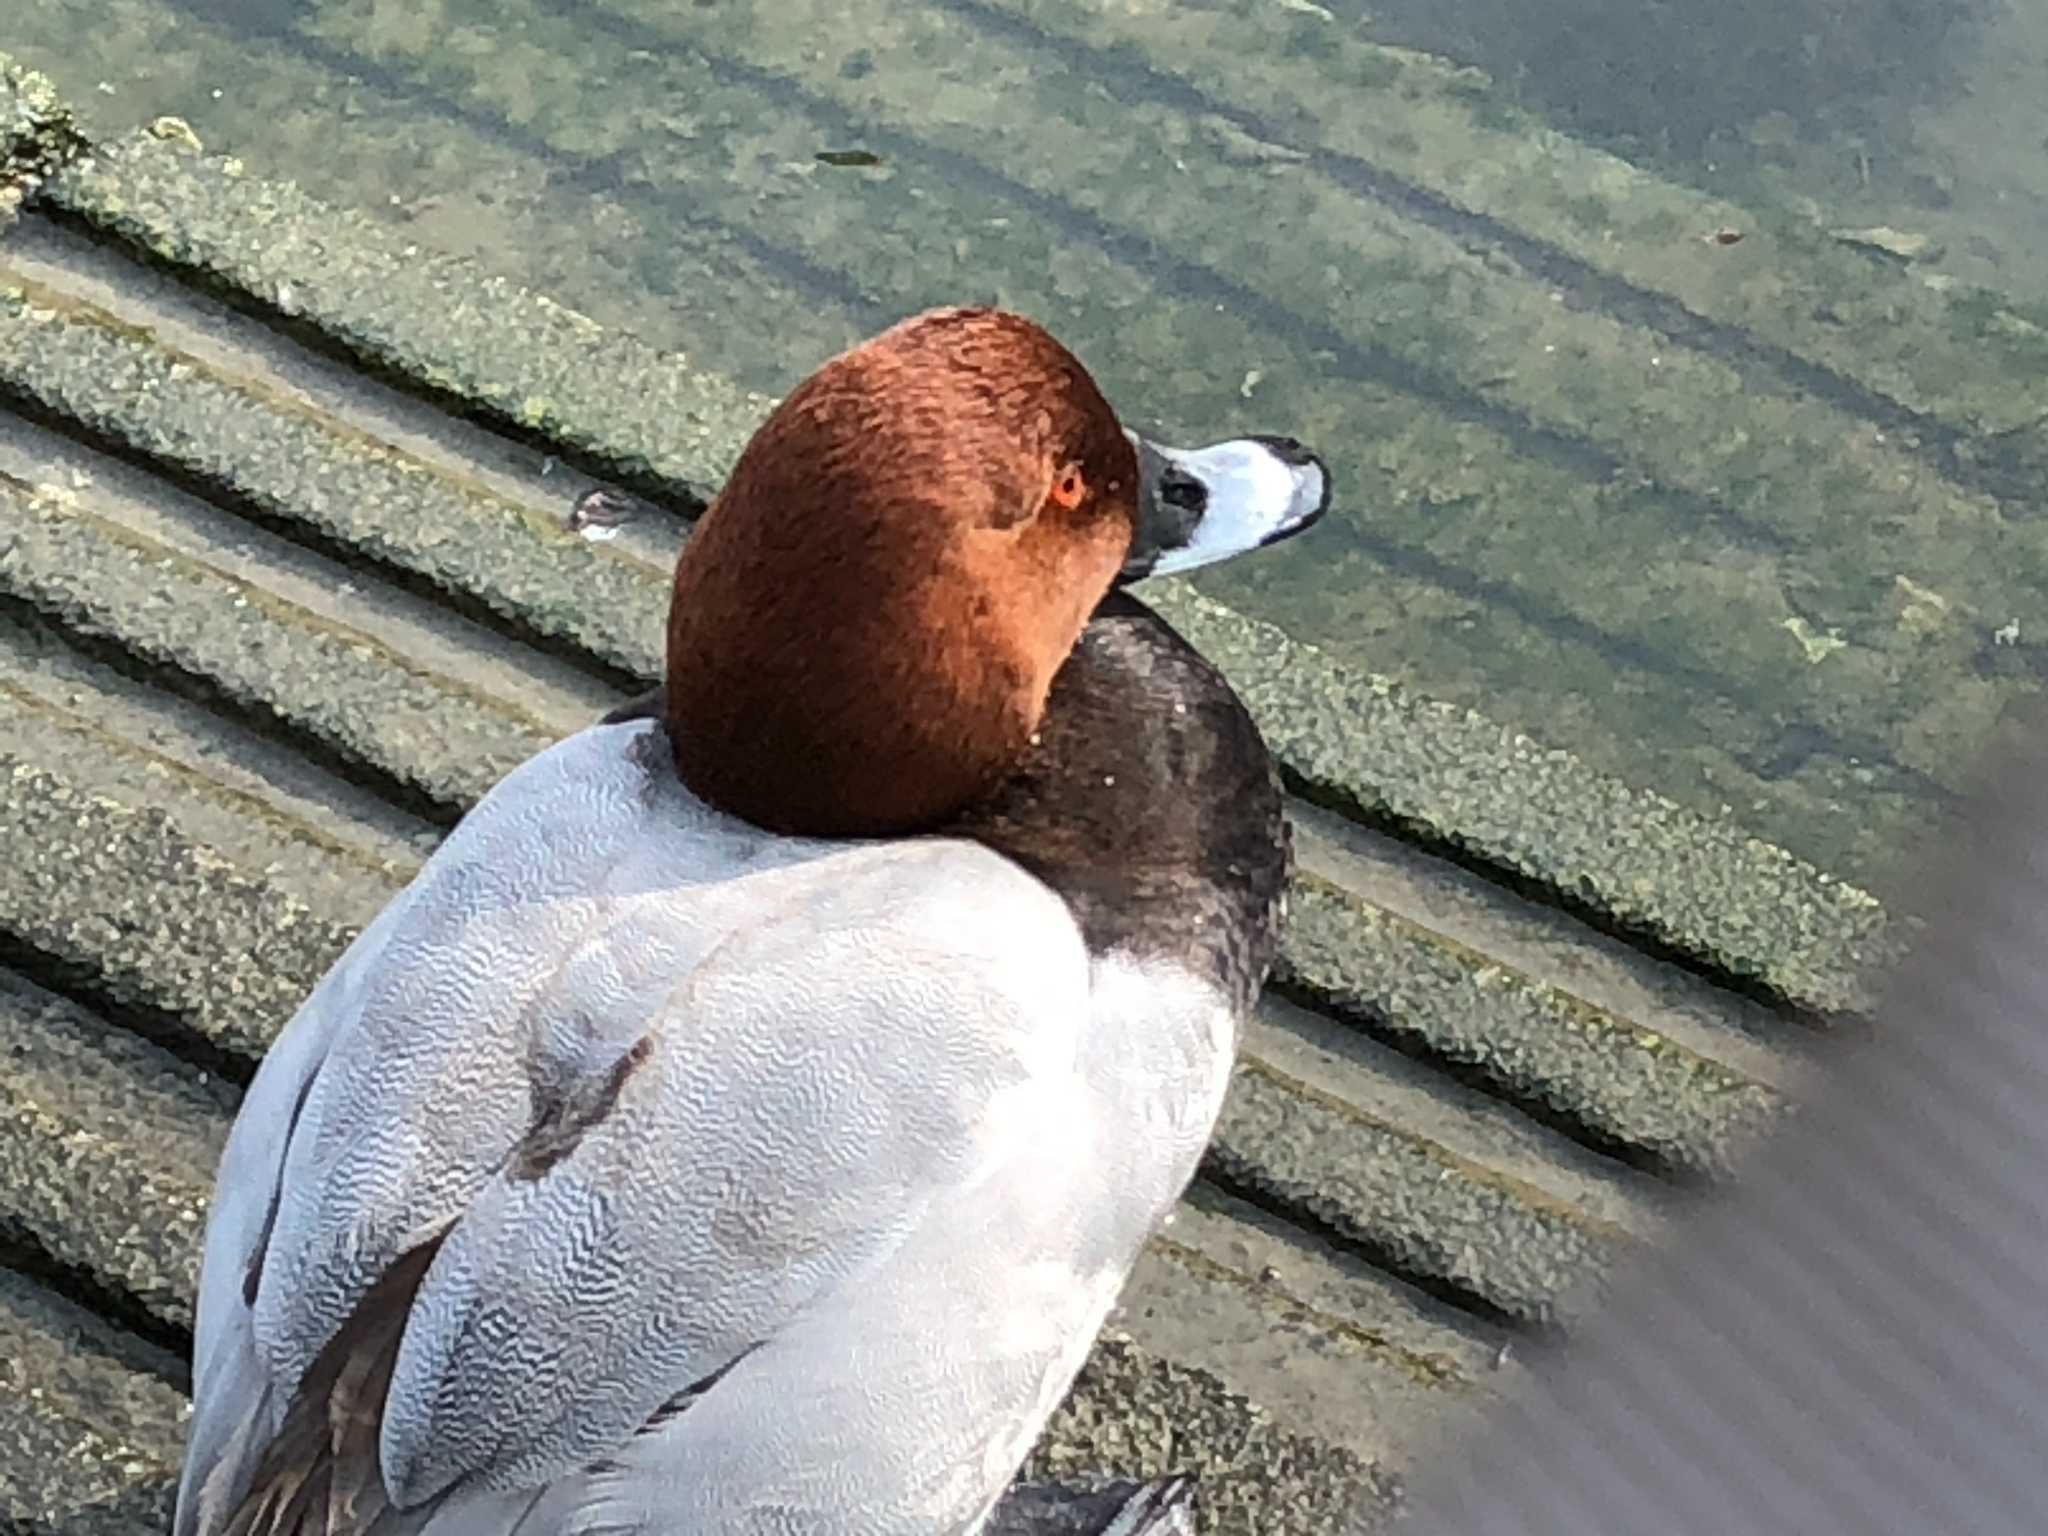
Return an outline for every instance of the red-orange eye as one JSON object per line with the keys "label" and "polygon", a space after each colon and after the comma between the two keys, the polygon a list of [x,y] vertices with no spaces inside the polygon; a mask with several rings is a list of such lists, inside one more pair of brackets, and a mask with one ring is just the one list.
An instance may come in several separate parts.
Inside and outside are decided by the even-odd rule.
{"label": "red-orange eye", "polygon": [[1080,504],[1086,493],[1086,481],[1079,463],[1070,463],[1055,476],[1050,491],[1050,499],[1063,509],[1072,510]]}

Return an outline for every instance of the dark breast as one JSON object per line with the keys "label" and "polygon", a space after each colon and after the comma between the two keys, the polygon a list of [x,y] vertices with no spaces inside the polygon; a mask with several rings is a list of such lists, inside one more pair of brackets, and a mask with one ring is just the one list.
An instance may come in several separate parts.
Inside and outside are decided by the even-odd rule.
{"label": "dark breast", "polygon": [[1113,593],[1097,610],[1054,684],[1037,742],[996,792],[942,830],[982,841],[1032,872],[1064,898],[1095,954],[1114,948],[1206,969],[1244,1008],[1255,995],[1273,958],[1291,854],[1274,762],[1249,714],[1221,676],[1165,622],[1127,594]]}

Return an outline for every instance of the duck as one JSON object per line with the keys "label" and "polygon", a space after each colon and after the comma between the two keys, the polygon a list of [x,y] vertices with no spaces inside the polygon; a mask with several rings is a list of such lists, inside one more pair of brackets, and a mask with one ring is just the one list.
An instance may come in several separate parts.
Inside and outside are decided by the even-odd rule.
{"label": "duck", "polygon": [[[1131,591],[1133,581],[1210,564],[1299,533],[1329,505],[1324,461],[1285,436],[1175,450],[1125,429],[1080,360],[1030,318],[969,306],[917,314],[822,364],[767,415],[685,542],[675,568],[662,687],[527,760],[487,793],[316,986],[264,1056],[226,1142],[206,1231],[176,1536],[616,1536],[965,1536],[984,1531],[1109,1315],[1140,1251],[1191,1180],[1221,1108],[1240,1031],[1273,957],[1292,857],[1273,758],[1228,682]],[[1116,1530],[1185,1506],[1179,1486],[1132,1492]]]}

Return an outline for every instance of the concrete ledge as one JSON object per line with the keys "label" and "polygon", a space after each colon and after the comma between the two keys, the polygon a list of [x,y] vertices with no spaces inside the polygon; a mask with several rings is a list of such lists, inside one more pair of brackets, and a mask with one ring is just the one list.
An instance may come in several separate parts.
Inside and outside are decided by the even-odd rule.
{"label": "concrete ledge", "polygon": [[37,1284],[0,1268],[0,1529],[43,1536],[122,1536],[167,1530],[183,1437],[184,1399],[178,1391],[139,1365],[141,1357],[102,1321]]}
{"label": "concrete ledge", "polygon": [[659,484],[687,504],[708,499],[769,402],[612,331],[546,298],[481,273],[471,264],[428,251],[361,216],[321,205],[289,184],[246,177],[238,163],[196,156],[178,141],[141,135],[105,146],[55,179],[44,194],[48,203],[162,261],[203,276],[245,302],[308,325],[364,362],[446,395],[487,419],[559,442],[626,482]]}
{"label": "concrete ledge", "polygon": [[1305,875],[1291,889],[1288,925],[1274,981],[1283,991],[1403,1048],[1481,1074],[1496,1090],[1537,1111],[1561,1117],[1619,1157],[1649,1159],[1674,1173],[1721,1178],[1785,1104],[1778,1092],[1643,1026],[1514,970],[1394,914],[1374,909],[1325,880]]}

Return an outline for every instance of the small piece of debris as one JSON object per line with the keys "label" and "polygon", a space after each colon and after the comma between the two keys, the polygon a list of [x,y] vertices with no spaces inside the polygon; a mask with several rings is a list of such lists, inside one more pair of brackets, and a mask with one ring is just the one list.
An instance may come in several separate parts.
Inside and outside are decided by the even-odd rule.
{"label": "small piece of debris", "polygon": [[1723,226],[1702,236],[1703,242],[1719,246],[1731,246],[1744,240],[1744,232],[1731,227]]}
{"label": "small piece of debris", "polygon": [[1334,13],[1312,0],[1277,0],[1282,9],[1315,17],[1326,22],[1336,20]]}
{"label": "small piece of debris", "polygon": [[1817,631],[1802,617],[1796,615],[1783,621],[1780,627],[1790,633],[1799,644],[1809,665],[1817,664],[1833,653],[1846,648],[1848,643],[1837,630],[1831,628],[1824,632]]}
{"label": "small piece of debris", "polygon": [[2013,619],[1993,631],[1993,643],[1999,646],[2013,646],[2019,644],[2020,634],[2020,627],[2018,619]]}
{"label": "small piece of debris", "polygon": [[1904,231],[1888,226],[1873,226],[1859,229],[1837,228],[1828,231],[1830,237],[1840,242],[1906,262],[1936,259],[1943,249],[1932,237],[1923,233]]}
{"label": "small piece of debris", "polygon": [[1495,1372],[1505,1367],[1511,1357],[1512,1349],[1512,1340],[1503,1340],[1499,1345],[1492,1358],[1491,1367]]}
{"label": "small piece of debris", "polygon": [[166,115],[154,119],[147,128],[150,135],[159,140],[177,144],[196,152],[203,152],[202,141],[188,122],[181,117]]}
{"label": "small piece of debris", "polygon": [[874,167],[882,164],[881,156],[869,151],[860,149],[828,150],[816,152],[814,157],[818,162],[835,167]]}
{"label": "small piece of debris", "polygon": [[1246,371],[1240,385],[1240,397],[1244,399],[1250,399],[1255,389],[1263,378],[1263,371],[1257,368],[1251,368]]}
{"label": "small piece of debris", "polygon": [[615,538],[621,526],[632,516],[634,505],[632,499],[623,494],[604,487],[596,487],[579,496],[565,519],[565,526],[588,541],[601,542]]}
{"label": "small piece of debris", "polygon": [[1894,579],[1895,587],[1902,596],[1901,624],[1913,632],[1925,634],[1937,629],[1947,621],[1951,606],[1948,598],[1943,594],[1921,585],[1902,573],[1896,573]]}
{"label": "small piece of debris", "polygon": [[1201,126],[1216,143],[1222,159],[1227,162],[1273,166],[1304,162],[1310,158],[1307,151],[1262,138],[1221,113],[1206,113],[1200,119]]}

